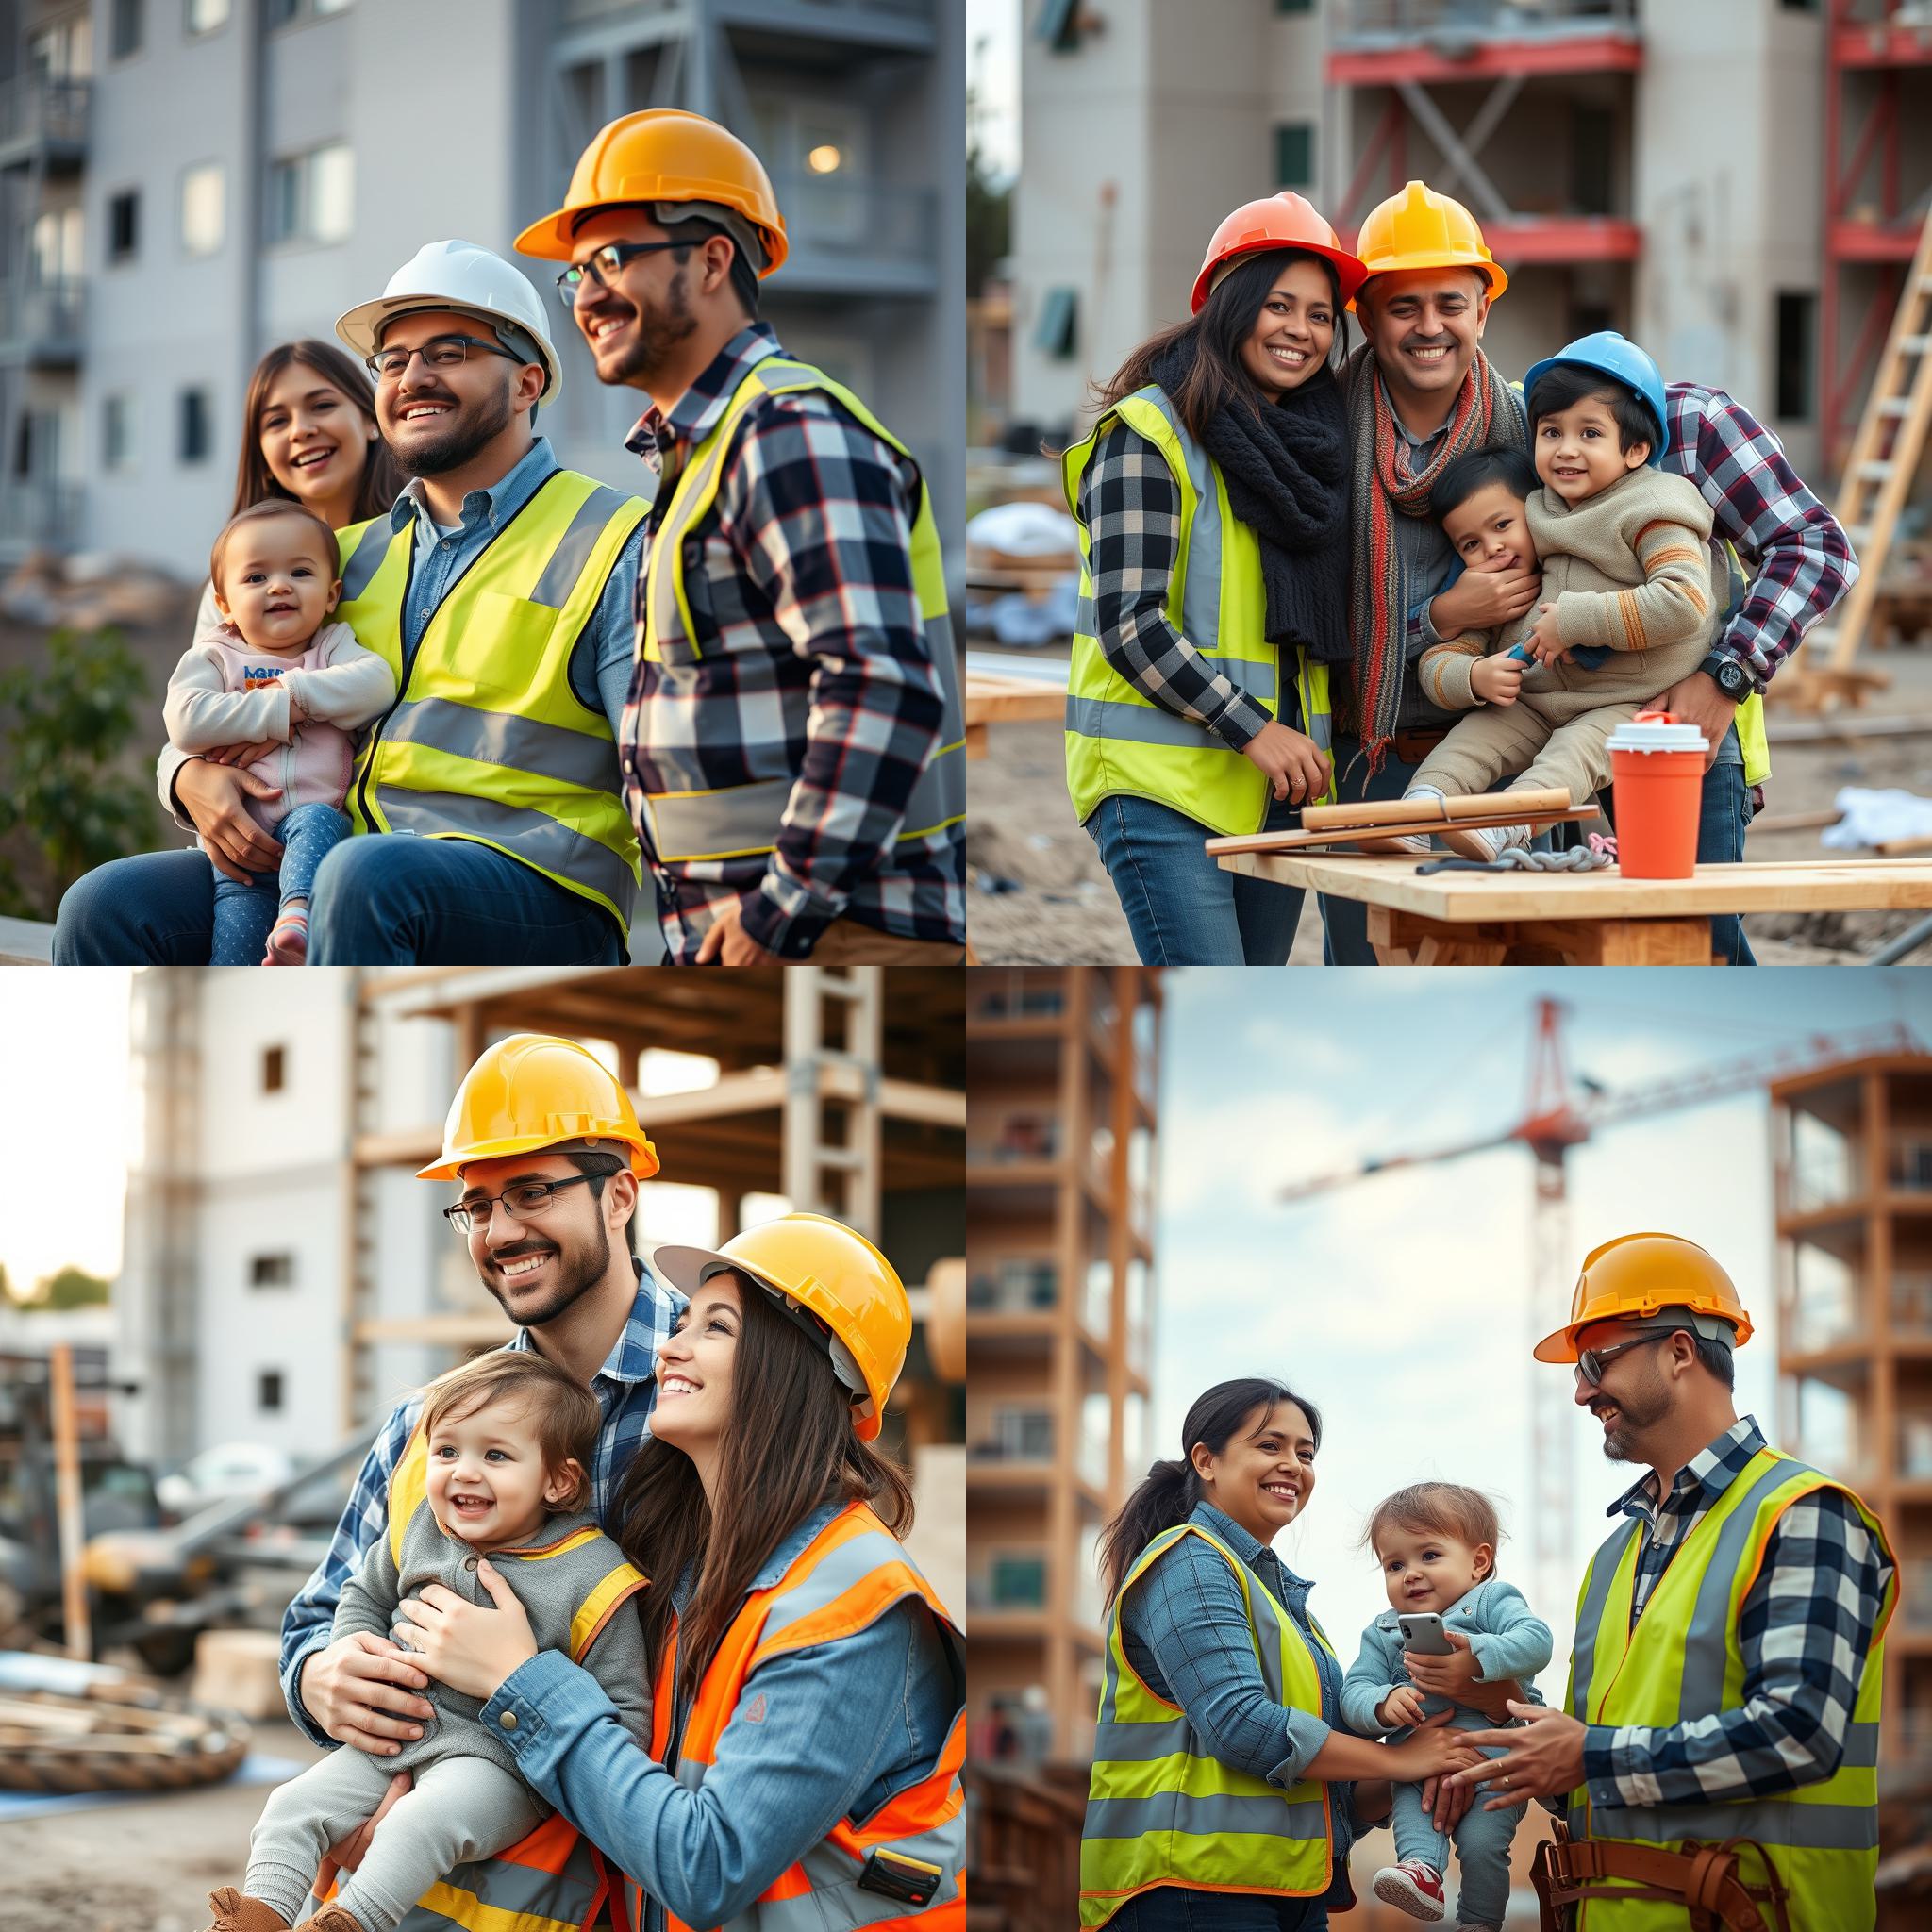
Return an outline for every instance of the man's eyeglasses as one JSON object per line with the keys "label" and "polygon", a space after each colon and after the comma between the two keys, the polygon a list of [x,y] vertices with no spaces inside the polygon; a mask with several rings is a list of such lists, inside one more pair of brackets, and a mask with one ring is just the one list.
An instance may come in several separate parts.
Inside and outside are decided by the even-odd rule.
{"label": "man's eyeglasses", "polygon": [[647,254],[673,249],[686,249],[698,245],[693,240],[635,243],[610,242],[597,249],[583,262],[569,266],[555,278],[559,298],[567,308],[574,308],[583,285],[588,280],[604,289],[608,289],[612,278],[632,260]]}
{"label": "man's eyeglasses", "polygon": [[546,1210],[558,1190],[608,1177],[603,1175],[581,1174],[554,1181],[523,1181],[514,1184],[498,1196],[475,1196],[441,1211],[457,1233],[467,1235],[477,1226],[487,1224],[491,1208],[500,1202],[508,1215],[516,1220],[526,1220]]}
{"label": "man's eyeglasses", "polygon": [[433,338],[429,341],[415,348],[397,347],[381,350],[365,360],[371,375],[380,381],[394,381],[402,378],[413,358],[420,356],[426,368],[441,373],[461,366],[472,348],[522,363],[526,359],[499,344],[463,334],[452,334]]}
{"label": "man's eyeglasses", "polygon": [[1592,1350],[1579,1350],[1576,1364],[1576,1374],[1592,1388],[1601,1386],[1605,1366],[1618,1356],[1636,1347],[1667,1339],[1678,1331],[1674,1329],[1658,1329],[1604,1349]]}

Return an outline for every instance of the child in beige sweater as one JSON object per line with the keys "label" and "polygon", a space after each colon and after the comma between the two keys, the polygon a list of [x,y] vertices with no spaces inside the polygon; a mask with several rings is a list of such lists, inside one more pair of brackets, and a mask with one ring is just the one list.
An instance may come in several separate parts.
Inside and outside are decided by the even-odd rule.
{"label": "child in beige sweater", "polygon": [[[1424,690],[1439,706],[1467,711],[1418,771],[1404,796],[1437,799],[1484,792],[1508,775],[1511,789],[1565,788],[1574,803],[1586,803],[1608,782],[1610,733],[1700,666],[1727,585],[1709,549],[1713,512],[1692,483],[1656,468],[1667,436],[1654,401],[1601,371],[1557,361],[1536,379],[1527,397],[1535,472],[1506,454],[1481,452],[1448,467],[1430,503],[1465,569],[1541,568],[1543,598],[1532,616],[1492,633],[1459,636],[1424,651],[1417,667]],[[1451,848],[1482,859],[1530,841],[1527,825],[1441,831]],[[1409,849],[1427,849],[1424,833],[1403,839]]]}

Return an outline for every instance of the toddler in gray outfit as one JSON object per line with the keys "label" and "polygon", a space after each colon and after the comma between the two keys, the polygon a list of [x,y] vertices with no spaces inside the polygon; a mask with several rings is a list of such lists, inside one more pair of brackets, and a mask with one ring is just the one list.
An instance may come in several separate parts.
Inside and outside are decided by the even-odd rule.
{"label": "toddler in gray outfit", "polygon": [[[487,1608],[492,1601],[475,1574],[486,1556],[526,1609],[539,1647],[558,1649],[591,1672],[639,1741],[649,1744],[650,1694],[641,1624],[630,1599],[646,1582],[583,1508],[601,1416],[596,1398],[536,1352],[496,1351],[464,1365],[429,1387],[419,1429],[390,1484],[390,1525],[342,1589],[331,1640],[364,1631],[389,1638],[398,1604],[435,1582]],[[217,1924],[268,1928],[256,1905],[266,1905],[281,1925],[294,1924],[326,1849],[372,1816],[397,1771],[412,1772],[415,1785],[378,1825],[359,1865],[319,1918],[349,1916],[359,1932],[391,1932],[421,1897],[458,1865],[492,1857],[525,1837],[550,1810],[517,1775],[511,1752],[479,1720],[481,1703],[432,1680],[424,1693],[437,1712],[393,1757],[341,1747],[273,1792],[254,1831],[243,1897],[216,1893]]]}
{"label": "toddler in gray outfit", "polygon": [[[1452,1708],[1451,1728],[1480,1731],[1503,1727],[1485,1713],[1421,1690],[1410,1674],[1398,1617],[1403,1613],[1436,1613],[1449,1635],[1463,1638],[1485,1684],[1514,1678],[1531,1699],[1530,1679],[1552,1660],[1554,1637],[1514,1587],[1495,1576],[1494,1561],[1501,1532],[1496,1511],[1486,1497],[1464,1486],[1432,1481],[1409,1487],[1376,1506],[1363,1539],[1380,1561],[1391,1608],[1364,1629],[1360,1652],[1345,1676],[1339,1705],[1346,1726],[1362,1737],[1404,1736],[1423,1719]],[[1396,1784],[1391,1819],[1398,1862],[1374,1874],[1374,1895],[1424,1922],[1443,1919],[1448,1841],[1423,1807],[1419,1784]],[[1457,1925],[1491,1932],[1503,1924],[1509,1890],[1509,1850],[1523,1807],[1485,1810],[1482,1791],[1453,1831],[1460,1870]]]}

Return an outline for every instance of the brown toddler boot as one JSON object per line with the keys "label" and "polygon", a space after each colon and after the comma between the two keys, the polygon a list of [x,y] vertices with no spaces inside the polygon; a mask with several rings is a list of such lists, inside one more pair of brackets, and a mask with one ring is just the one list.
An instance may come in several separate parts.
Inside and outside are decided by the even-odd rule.
{"label": "brown toddler boot", "polygon": [[287,1922],[266,1903],[231,1888],[222,1888],[209,1894],[209,1906],[214,1917],[209,1932],[289,1932]]}
{"label": "brown toddler boot", "polygon": [[353,1914],[337,1903],[330,1902],[321,1905],[313,1915],[302,1923],[295,1932],[365,1932]]}

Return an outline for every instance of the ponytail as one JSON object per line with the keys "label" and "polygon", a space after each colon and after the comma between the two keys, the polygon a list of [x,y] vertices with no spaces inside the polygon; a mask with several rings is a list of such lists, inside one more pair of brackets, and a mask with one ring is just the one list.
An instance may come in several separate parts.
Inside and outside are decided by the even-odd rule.
{"label": "ponytail", "polygon": [[1195,1400],[1183,1423],[1181,1458],[1157,1460],[1120,1511],[1104,1529],[1098,1549],[1108,1603],[1115,1600],[1135,1560],[1158,1534],[1187,1521],[1201,1499],[1200,1479],[1192,1461],[1193,1447],[1203,1444],[1217,1456],[1250,1423],[1248,1433],[1258,1433],[1278,1405],[1291,1402],[1305,1413],[1317,1450],[1321,1441],[1321,1418],[1315,1407],[1274,1377],[1244,1377],[1215,1385]]}

